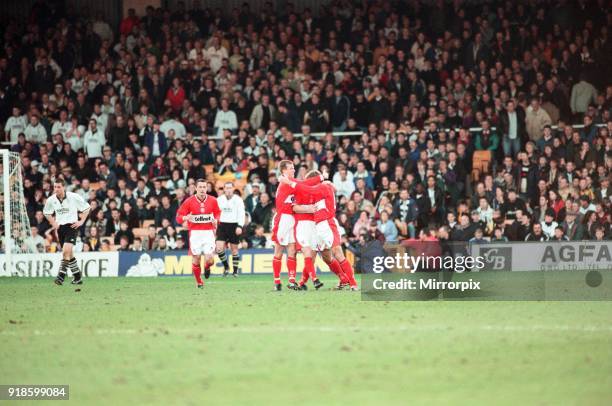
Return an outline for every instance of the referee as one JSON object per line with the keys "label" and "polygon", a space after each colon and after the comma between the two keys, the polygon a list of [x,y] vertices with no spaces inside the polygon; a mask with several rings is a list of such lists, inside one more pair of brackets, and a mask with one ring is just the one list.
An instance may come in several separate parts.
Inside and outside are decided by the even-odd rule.
{"label": "referee", "polygon": [[73,255],[73,248],[80,228],[84,223],[90,211],[90,206],[81,196],[75,193],[65,191],[65,184],[63,179],[56,178],[53,185],[54,193],[47,200],[44,207],[43,212],[53,229],[56,230],[59,241],[62,248],[62,259],[59,272],[55,280],[55,284],[62,285],[69,268],[73,276],[72,284],[78,285],[82,284],[82,274]]}
{"label": "referee", "polygon": [[238,250],[239,245],[239,237],[242,233],[242,229],[245,221],[245,207],[244,202],[240,196],[234,193],[234,184],[231,182],[226,182],[224,186],[224,194],[217,199],[219,207],[221,210],[220,223],[217,231],[216,248],[216,252],[224,267],[224,277],[229,274],[229,263],[226,254],[226,244],[229,244],[232,254],[233,276],[237,277],[239,272],[240,262],[240,258]]}

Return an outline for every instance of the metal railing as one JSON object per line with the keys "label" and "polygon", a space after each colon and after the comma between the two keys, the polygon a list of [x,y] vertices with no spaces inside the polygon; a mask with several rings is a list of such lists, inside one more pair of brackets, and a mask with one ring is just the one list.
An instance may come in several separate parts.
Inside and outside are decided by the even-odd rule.
{"label": "metal railing", "polygon": [[[313,132],[307,135],[319,138],[323,137],[330,133],[335,137],[345,137],[360,136],[368,131],[349,131],[337,132],[329,131],[327,132]],[[446,132],[462,130],[459,126],[458,128],[441,128],[437,130]],[[224,136],[212,135],[207,135],[209,140],[223,140]],[[5,148],[9,148],[13,144],[9,141],[1,141],[0,145]],[[471,133],[482,131],[482,127],[471,127],[467,129]],[[570,126],[574,129],[579,129],[584,128],[584,124],[575,124]],[[293,133],[294,137],[299,138],[304,138],[304,133]],[[417,134],[423,129],[414,129],[407,134]],[[606,124],[596,124],[594,125],[599,128],[607,126]],[[550,127],[554,130],[559,128],[556,124]],[[232,135],[232,140],[238,137],[236,134]],[[390,134],[388,130],[384,132],[385,135]],[[491,130],[496,130],[496,127],[491,127]],[[401,132],[406,133],[405,131],[399,131],[398,129],[397,133]]]}

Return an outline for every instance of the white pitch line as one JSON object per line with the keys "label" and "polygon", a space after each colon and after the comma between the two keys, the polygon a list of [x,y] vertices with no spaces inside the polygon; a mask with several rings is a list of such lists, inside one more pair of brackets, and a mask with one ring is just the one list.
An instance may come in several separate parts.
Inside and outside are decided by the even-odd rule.
{"label": "white pitch line", "polygon": [[[97,329],[89,331],[81,329],[63,332],[50,330],[25,330],[16,329],[0,331],[0,336],[20,336],[24,335],[45,336],[53,336],[73,334],[112,335],[123,335],[128,336],[132,335],[171,334],[187,335],[241,333],[256,333],[260,334],[312,332],[323,333],[330,333],[351,332],[355,333],[368,332],[401,332],[454,331],[457,326],[449,325],[416,325],[414,326],[387,326],[381,327],[373,326],[279,326],[229,327],[193,329],[175,329],[162,327],[143,329]],[[475,330],[493,332],[531,332],[538,331],[561,332],[596,333],[612,333],[612,326],[582,326],[560,325],[535,325],[531,326],[517,325],[483,325],[470,327],[471,332]]]}
{"label": "white pitch line", "polygon": [[[387,326],[301,326],[289,325],[291,326],[271,326],[233,327],[196,330],[190,329],[176,329],[178,330],[164,329],[172,332],[189,334],[190,333],[262,333],[305,332],[329,332],[333,333],[350,331],[357,332],[398,332],[450,330],[456,326],[442,325]],[[514,326],[482,325],[473,328],[485,331],[566,331],[591,332],[612,332],[612,326],[580,326],[558,325],[544,326],[546,325],[522,326]],[[137,330],[131,329],[126,329],[127,334],[136,333]],[[104,334],[108,330],[100,329],[98,334]]]}

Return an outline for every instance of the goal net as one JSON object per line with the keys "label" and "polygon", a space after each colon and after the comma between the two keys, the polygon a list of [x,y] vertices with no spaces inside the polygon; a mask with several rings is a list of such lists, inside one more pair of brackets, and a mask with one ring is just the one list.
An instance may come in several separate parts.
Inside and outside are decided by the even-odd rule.
{"label": "goal net", "polygon": [[[35,252],[36,248],[32,243],[32,237],[24,194],[22,166],[19,154],[4,150],[0,150],[0,234],[2,237],[0,240],[0,253],[5,254],[5,260],[9,259],[12,254]],[[6,261],[7,264],[12,262]]]}

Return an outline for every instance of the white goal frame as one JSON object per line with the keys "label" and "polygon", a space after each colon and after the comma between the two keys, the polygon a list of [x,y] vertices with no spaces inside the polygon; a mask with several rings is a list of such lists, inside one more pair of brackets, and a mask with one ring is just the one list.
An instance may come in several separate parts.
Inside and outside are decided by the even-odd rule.
{"label": "white goal frame", "polygon": [[3,171],[2,170],[3,182],[4,216],[4,243],[5,267],[8,272],[12,262],[12,253],[11,222],[10,191],[10,151],[6,149],[0,150],[2,159],[1,159]]}
{"label": "white goal frame", "polygon": [[0,149],[0,162],[2,165],[2,194],[4,235],[0,236],[3,239],[5,267],[5,274],[12,274],[13,259],[15,258],[15,254],[35,252],[30,246],[31,238],[30,222],[27,211],[24,193],[24,175],[19,154],[6,149]]}
{"label": "white goal frame", "polygon": [[11,230],[11,201],[10,203],[11,187],[10,183],[11,177],[10,164],[11,162],[8,148],[0,150],[2,158],[2,185],[3,187],[2,196],[4,200],[4,266],[9,273],[12,265],[13,254],[12,239],[10,234]]}

